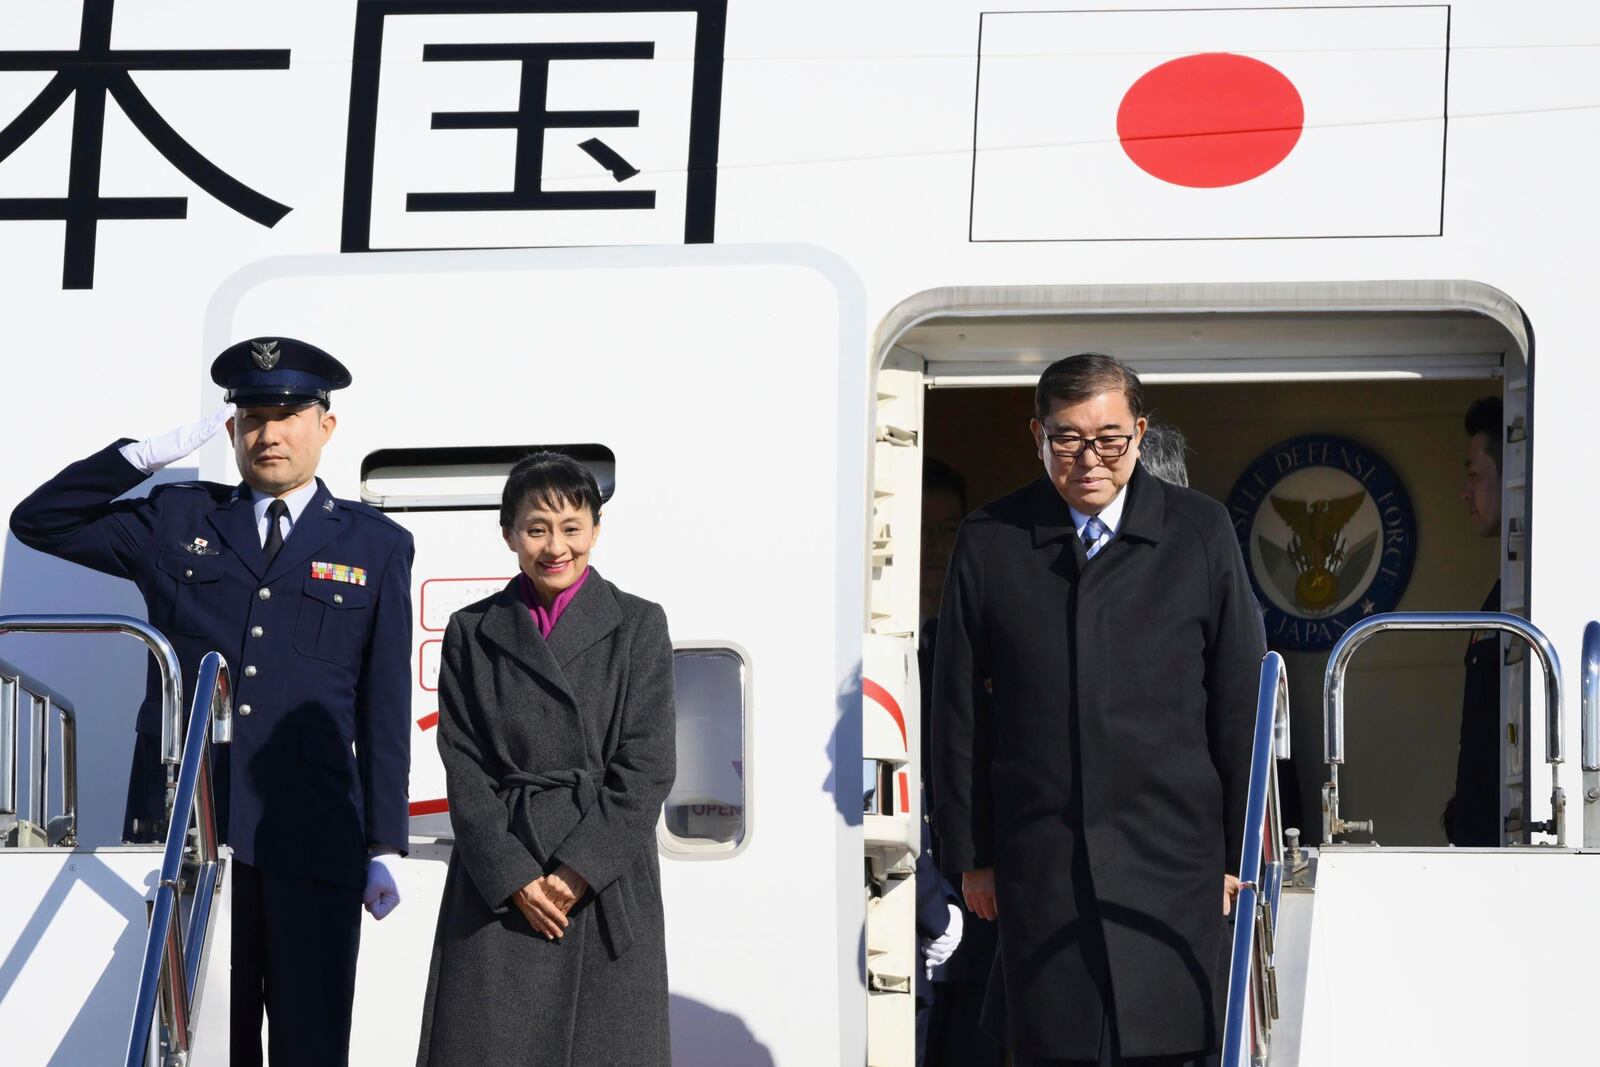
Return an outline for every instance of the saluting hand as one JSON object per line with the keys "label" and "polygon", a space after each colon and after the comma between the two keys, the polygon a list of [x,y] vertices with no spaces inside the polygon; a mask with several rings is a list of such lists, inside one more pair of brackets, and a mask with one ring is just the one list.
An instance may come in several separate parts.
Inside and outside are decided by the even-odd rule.
{"label": "saluting hand", "polygon": [[969,910],[983,920],[994,921],[997,917],[997,901],[995,892],[994,873],[993,867],[964,872],[962,878],[962,892]]}
{"label": "saluting hand", "polygon": [[125,445],[120,450],[125,459],[147,474],[151,474],[189,455],[218,433],[235,412],[235,405],[229,403],[210,416],[157,437]]}

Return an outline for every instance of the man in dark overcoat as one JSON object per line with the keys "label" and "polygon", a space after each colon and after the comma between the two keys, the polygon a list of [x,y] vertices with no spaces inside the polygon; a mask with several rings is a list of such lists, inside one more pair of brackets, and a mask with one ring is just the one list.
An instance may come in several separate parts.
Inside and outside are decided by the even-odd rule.
{"label": "man in dark overcoat", "polygon": [[[272,1065],[319,1066],[347,1063],[362,905],[380,919],[399,902],[393,864],[407,848],[411,697],[411,535],[383,514],[360,502],[335,498],[314,472],[335,426],[330,393],[351,383],[348,371],[327,352],[292,338],[255,338],[229,347],[211,368],[229,403],[213,417],[150,440],[122,439],[70,465],[16,507],[10,528],[28,546],[135,583],[145,599],[150,621],[174,644],[188,702],[204,654],[220,651],[232,673],[233,743],[213,749],[218,829],[232,849],[231,1052],[232,1067],[261,1064],[261,1018],[267,1012]],[[166,824],[166,770],[161,761],[160,682],[152,664],[138,716],[124,830],[129,841],[158,840]],[[158,486],[144,498],[120,499],[154,473],[186,456],[226,426],[243,483],[174,482]]]}
{"label": "man in dark overcoat", "polygon": [[941,863],[979,918],[998,921],[1000,951],[985,1003],[984,1025],[1024,1064],[1202,1063],[1217,1047],[1226,982],[1220,920],[1236,892],[1259,666],[1266,649],[1262,624],[1229,517],[1218,502],[1152,477],[1138,463],[1145,408],[1138,376],[1113,357],[1086,353],[1053,363],[1039,380],[1032,430],[1045,476],[967,517],[959,532],[943,601],[936,652],[933,758]]}

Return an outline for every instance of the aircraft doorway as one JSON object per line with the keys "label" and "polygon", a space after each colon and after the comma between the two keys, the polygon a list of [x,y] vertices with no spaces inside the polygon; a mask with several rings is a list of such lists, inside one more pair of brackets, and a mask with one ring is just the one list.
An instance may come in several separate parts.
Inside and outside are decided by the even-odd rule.
{"label": "aircraft doorway", "polygon": [[[1503,610],[1526,615],[1529,436],[1525,325],[1515,304],[1496,291],[1469,283],[1336,286],[1223,286],[933,291],[908,300],[883,328],[884,358],[879,371],[872,616],[877,633],[909,633],[929,615],[919,591],[936,578],[908,548],[907,526],[923,531],[922,473],[944,467],[958,475],[969,511],[1040,475],[1027,427],[1037,373],[1056,358],[1087,349],[1118,355],[1140,372],[1153,415],[1187,435],[1190,485],[1226,503],[1241,525],[1259,595],[1267,604],[1269,645],[1287,656],[1292,689],[1294,762],[1285,790],[1285,817],[1310,844],[1321,840],[1322,678],[1329,646],[1365,610],[1479,610],[1498,579]],[[1375,821],[1373,835],[1341,835],[1340,842],[1423,848],[1447,844],[1441,816],[1455,789],[1466,649],[1460,634],[1404,634],[1365,649],[1350,674],[1341,802],[1352,818]],[[1333,594],[1296,606],[1296,570],[1280,558],[1295,532],[1271,500],[1276,474],[1344,448],[1360,455],[1351,470],[1371,487],[1365,464],[1402,489],[1403,507],[1376,490],[1315,559],[1297,557],[1300,573],[1322,567]],[[1506,843],[1528,842],[1527,820],[1548,818],[1549,772],[1531,753],[1543,752],[1542,723],[1527,719],[1527,674],[1522,655],[1502,648],[1499,788]],[[1502,401],[1501,528],[1484,536],[1470,523],[1462,497],[1466,410],[1484,396]],[[1284,479],[1276,490],[1285,505],[1318,508],[1339,499],[1337,484],[1326,492]],[[1377,557],[1399,538],[1410,540],[1404,573],[1377,592]]]}
{"label": "aircraft doorway", "polygon": [[[1191,487],[1226,503],[1244,472],[1281,442],[1317,435],[1359,442],[1391,464],[1410,496],[1409,528],[1418,546],[1408,582],[1396,610],[1478,610],[1496,579],[1500,539],[1479,537],[1468,522],[1461,497],[1464,413],[1478,397],[1499,393],[1499,380],[1150,384],[1145,396],[1156,421],[1179,429],[1188,440],[1187,471]],[[1340,771],[1344,804],[1376,824],[1375,838],[1387,845],[1444,845],[1441,811],[1454,790],[1463,683],[1463,639],[1454,633],[1404,636],[1374,646],[1353,673],[1347,734],[1348,765]],[[926,399],[924,461],[957,473],[972,507],[1011,491],[1041,473],[1027,430],[1033,399],[1031,388],[1018,386],[986,389],[935,388]],[[1292,781],[1284,781],[1285,825],[1299,826],[1309,842],[1317,832],[1323,776],[1320,706],[1326,650],[1305,649],[1269,633],[1269,645],[1286,655],[1294,717]]]}

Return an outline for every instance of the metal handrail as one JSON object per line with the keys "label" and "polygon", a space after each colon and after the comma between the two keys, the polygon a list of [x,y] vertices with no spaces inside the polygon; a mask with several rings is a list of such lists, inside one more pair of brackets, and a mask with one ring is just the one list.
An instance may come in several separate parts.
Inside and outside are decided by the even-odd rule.
{"label": "metal handrail", "polygon": [[1235,920],[1224,1021],[1222,1067],[1240,1067],[1247,1052],[1255,1063],[1264,1063],[1269,1049],[1271,1025],[1278,1016],[1272,954],[1283,874],[1282,845],[1283,831],[1278,792],[1277,760],[1289,758],[1289,698],[1286,666],[1280,654],[1269,651],[1262,660],[1239,873],[1240,886],[1234,909]]}
{"label": "metal handrail", "polygon": [[[29,716],[32,764],[28,780],[31,792],[26,813],[31,822],[45,832],[47,844],[76,846],[77,810],[76,716],[71,701],[6,661],[0,660],[0,813],[20,818],[24,813],[21,801],[20,746],[21,696],[30,697],[38,713]],[[48,727],[53,711],[61,720],[62,750],[62,814],[57,821],[48,818]],[[50,840],[50,828],[59,821],[65,828],[56,839]],[[38,725],[38,738],[33,738],[33,726]]]}
{"label": "metal handrail", "polygon": [[175,651],[164,635],[144,621],[127,616],[103,614],[79,615],[20,615],[0,616],[0,634],[21,633],[123,634],[141,639],[155,658],[161,675],[162,715],[162,760],[170,766],[176,766],[182,757],[183,713],[180,664]]}
{"label": "metal handrail", "polygon": [[1584,830],[1584,844],[1586,848],[1600,848],[1600,811],[1593,810],[1600,799],[1600,622],[1592,621],[1585,626],[1582,649],[1581,700],[1581,734],[1580,741],[1585,807]]}
{"label": "metal handrail", "polygon": [[[1371,831],[1371,824],[1342,820],[1338,813],[1337,770],[1344,761],[1344,726],[1345,674],[1356,650],[1373,636],[1392,631],[1425,632],[1495,630],[1520,637],[1532,648],[1542,667],[1546,708],[1546,762],[1553,766],[1564,762],[1564,738],[1561,713],[1562,697],[1560,660],[1553,645],[1540,629],[1521,617],[1501,612],[1394,612],[1373,615],[1351,626],[1334,646],[1330,654],[1324,680],[1324,729],[1325,759],[1329,767],[1329,781],[1324,786],[1324,814],[1323,843],[1332,843],[1334,836],[1358,829]],[[1552,831],[1559,847],[1565,844],[1565,796],[1558,783],[1552,791]]]}
{"label": "metal handrail", "polygon": [[[231,687],[228,669],[219,652],[209,652],[201,662],[189,725],[179,766],[159,881],[152,909],[125,1061],[127,1067],[147,1067],[151,1048],[156,1047],[155,1016],[159,1005],[169,1064],[187,1063],[194,1032],[194,1006],[209,934],[212,906],[222,878],[209,751],[213,738],[225,744],[231,729]],[[186,930],[182,924],[178,905],[192,816],[195,828],[193,896]]]}

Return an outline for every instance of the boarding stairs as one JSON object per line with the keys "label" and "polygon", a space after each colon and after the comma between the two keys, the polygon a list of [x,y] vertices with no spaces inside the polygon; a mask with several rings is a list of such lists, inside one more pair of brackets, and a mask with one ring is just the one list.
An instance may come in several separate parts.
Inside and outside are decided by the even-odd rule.
{"label": "boarding stairs", "polygon": [[[0,634],[125,635],[142,641],[156,661],[162,681],[162,756],[168,772],[165,844],[86,849],[77,846],[76,713],[70,702],[54,690],[0,660],[0,874],[0,912],[19,921],[0,923],[0,1063],[65,1067],[120,1063],[130,1067],[197,1067],[228,1062],[229,850],[219,844],[208,745],[231,740],[230,680],[225,662],[215,651],[202,659],[191,712],[184,720],[178,659],[166,637],[144,622],[123,616],[0,616]],[[50,725],[60,722],[60,811],[50,815]]]}
{"label": "boarding stairs", "polygon": [[[1590,622],[1583,635],[1581,679],[1582,847],[1569,847],[1567,801],[1555,769],[1565,760],[1561,665],[1551,641],[1521,617],[1500,613],[1385,613],[1358,622],[1333,646],[1324,677],[1323,732],[1327,768],[1320,845],[1302,846],[1299,830],[1281,826],[1276,762],[1289,756],[1288,676],[1281,656],[1269,652],[1262,664],[1223,1039],[1222,1067],[1326,1067],[1330,1065],[1591,1063],[1600,1058],[1590,1023],[1588,968],[1600,948],[1600,625]],[[1341,816],[1337,773],[1344,760],[1345,677],[1357,649],[1381,633],[1486,630],[1513,635],[1531,649],[1543,675],[1547,762],[1552,768],[1551,818],[1526,828],[1556,841],[1496,848],[1391,848],[1340,841],[1348,833],[1373,834],[1373,822]]]}

